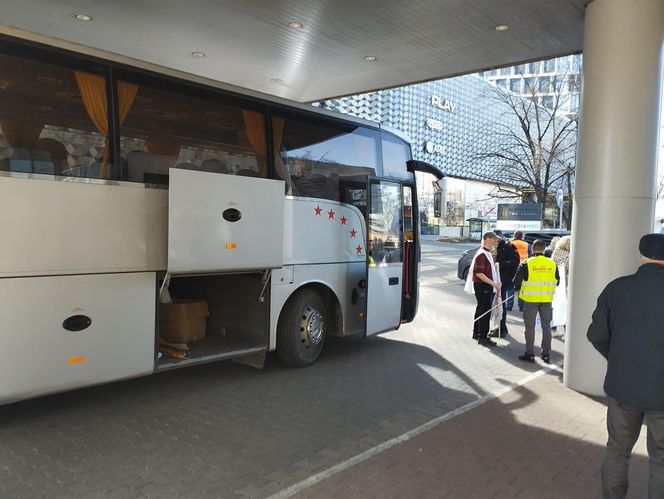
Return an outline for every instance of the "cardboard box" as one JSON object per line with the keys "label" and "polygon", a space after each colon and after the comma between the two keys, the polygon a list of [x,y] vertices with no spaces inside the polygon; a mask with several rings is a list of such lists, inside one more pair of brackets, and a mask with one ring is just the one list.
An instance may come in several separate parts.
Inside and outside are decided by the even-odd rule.
{"label": "cardboard box", "polygon": [[159,306],[159,315],[160,337],[167,341],[177,343],[186,343],[204,338],[206,334],[206,321],[209,314],[207,303],[206,301],[185,300],[177,300],[172,303],[161,303]]}

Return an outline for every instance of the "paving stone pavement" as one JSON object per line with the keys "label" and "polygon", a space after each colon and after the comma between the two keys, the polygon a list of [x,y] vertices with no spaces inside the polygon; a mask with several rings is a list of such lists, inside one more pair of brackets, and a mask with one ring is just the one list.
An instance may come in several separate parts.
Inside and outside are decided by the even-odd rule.
{"label": "paving stone pavement", "polygon": [[[336,497],[373,499],[408,498],[599,498],[599,468],[606,440],[605,419],[606,407],[603,400],[585,396],[566,388],[562,383],[560,370],[554,370],[414,437],[406,442],[388,449],[299,492],[288,496],[295,498],[323,499]],[[644,431],[636,447],[631,466],[630,498],[646,497],[647,465]]]}
{"label": "paving stone pavement", "polygon": [[[0,498],[58,497],[174,497],[265,498],[285,490],[433,420],[516,383],[542,368],[542,364],[521,364],[515,357],[524,350],[520,314],[509,314],[510,336],[496,349],[485,349],[470,340],[474,297],[465,294],[454,273],[461,247],[428,243],[423,246],[420,308],[415,322],[395,332],[368,339],[330,339],[319,361],[305,369],[288,369],[271,356],[262,372],[225,361],[51,396],[0,407]],[[529,460],[509,459],[496,468],[478,442],[466,448],[464,442],[452,439],[449,444],[437,439],[439,450],[417,474],[394,457],[386,469],[374,468],[375,479],[367,480],[379,487],[386,473],[408,479],[446,474],[445,461],[478,463],[485,477],[502,474],[518,476],[524,462],[539,460],[524,451]],[[496,414],[512,426],[516,424],[514,407],[496,399],[435,428],[431,432],[471,420],[475,412],[497,404]],[[330,494],[333,489],[337,497],[359,497],[351,485],[343,489],[325,485],[299,493]],[[565,439],[572,441],[589,430],[571,417]],[[428,431],[361,464],[368,467],[372,460],[411,446]],[[498,435],[510,449],[509,432],[490,432],[482,426],[477,435]],[[443,497],[439,483],[432,489],[417,488],[423,497]],[[555,339],[552,361],[562,362],[563,341]],[[597,469],[599,445],[595,454],[586,449],[587,468]],[[592,424],[603,435],[603,416],[600,409]],[[478,480],[457,497],[472,497]],[[544,481],[558,479],[541,471],[534,476]],[[416,497],[395,485],[404,497]],[[527,406],[537,408],[542,395]],[[557,433],[545,432],[553,444]],[[524,425],[532,436],[535,427]],[[329,483],[345,474],[332,475]],[[406,465],[413,456],[405,452]],[[525,487],[516,479],[514,487]],[[585,410],[575,412],[585,417]]]}

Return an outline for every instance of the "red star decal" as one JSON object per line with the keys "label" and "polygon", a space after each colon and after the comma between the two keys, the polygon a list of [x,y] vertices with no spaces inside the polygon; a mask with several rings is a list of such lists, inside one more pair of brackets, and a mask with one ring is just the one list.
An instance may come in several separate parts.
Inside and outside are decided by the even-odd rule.
{"label": "red star decal", "polygon": [[360,255],[362,252],[362,248],[359,244],[355,249],[356,249],[358,255]]}
{"label": "red star decal", "polygon": [[340,218],[341,225],[346,225],[347,219],[346,217],[342,215],[341,220]]}
{"label": "red star decal", "polygon": [[333,219],[335,214],[335,212],[330,209],[327,213],[328,215],[328,219]]}
{"label": "red star decal", "polygon": [[319,207],[321,206],[317,206],[314,210],[315,211],[315,215],[317,216],[321,216],[321,211],[323,210]]}
{"label": "red star decal", "polygon": [[355,229],[353,228],[350,232],[351,238],[355,238],[356,234],[357,233]]}

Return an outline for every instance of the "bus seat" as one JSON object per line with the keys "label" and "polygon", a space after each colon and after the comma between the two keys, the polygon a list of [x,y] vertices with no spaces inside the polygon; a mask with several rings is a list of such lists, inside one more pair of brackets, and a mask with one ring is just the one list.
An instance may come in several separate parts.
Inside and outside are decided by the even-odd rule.
{"label": "bus seat", "polygon": [[52,175],[55,174],[55,166],[52,160],[51,156],[48,151],[40,150],[33,150],[32,155],[33,169],[34,173],[48,174]]}
{"label": "bus seat", "polygon": [[127,154],[127,160],[128,180],[132,181],[141,182],[155,183],[154,180],[159,178],[164,179],[168,176],[168,169],[174,166],[177,159],[175,156],[167,156],[152,154],[145,151],[132,151]]}
{"label": "bus seat", "polygon": [[142,151],[132,151],[127,154],[127,179],[131,181],[136,181],[143,182],[145,172],[149,170],[150,162],[149,153]]}
{"label": "bus seat", "polygon": [[181,169],[192,170],[199,170],[200,168],[196,165],[194,163],[188,162],[181,162],[177,164],[176,163],[175,168]]}
{"label": "bus seat", "polygon": [[236,175],[243,176],[256,177],[260,177],[260,175],[255,170],[246,168],[238,171],[237,171]]}
{"label": "bus seat", "polygon": [[15,147],[13,150],[13,154],[9,161],[9,171],[19,172],[32,173],[32,161],[31,157],[30,150],[26,148],[22,148]]}
{"label": "bus seat", "polygon": [[228,169],[226,165],[222,162],[216,159],[206,159],[201,162],[200,169],[204,171],[210,172],[221,173],[228,173]]}
{"label": "bus seat", "polygon": [[[34,171],[38,172],[38,168],[36,162],[39,160],[34,156],[39,152],[45,152],[49,157],[48,161],[52,163],[51,171],[39,171],[41,173],[59,174],[69,166],[67,160],[68,156],[67,151],[64,145],[58,140],[50,138],[41,138],[37,140],[35,148],[37,150],[33,152]],[[40,168],[46,168],[46,165],[40,165]]]}

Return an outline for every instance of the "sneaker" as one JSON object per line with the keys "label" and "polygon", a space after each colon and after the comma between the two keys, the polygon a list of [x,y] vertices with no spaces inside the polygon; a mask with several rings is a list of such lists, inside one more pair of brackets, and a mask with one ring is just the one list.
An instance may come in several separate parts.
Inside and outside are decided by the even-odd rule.
{"label": "sneaker", "polygon": [[547,364],[551,363],[550,362],[550,357],[551,356],[542,354],[541,357],[542,361]]}
{"label": "sneaker", "polygon": [[518,356],[519,359],[525,361],[530,362],[534,362],[534,355],[532,354],[525,353],[523,354]]}
{"label": "sneaker", "polygon": [[478,340],[478,344],[482,346],[489,347],[493,347],[497,345],[494,341],[491,340],[487,337],[483,338],[479,338]]}

